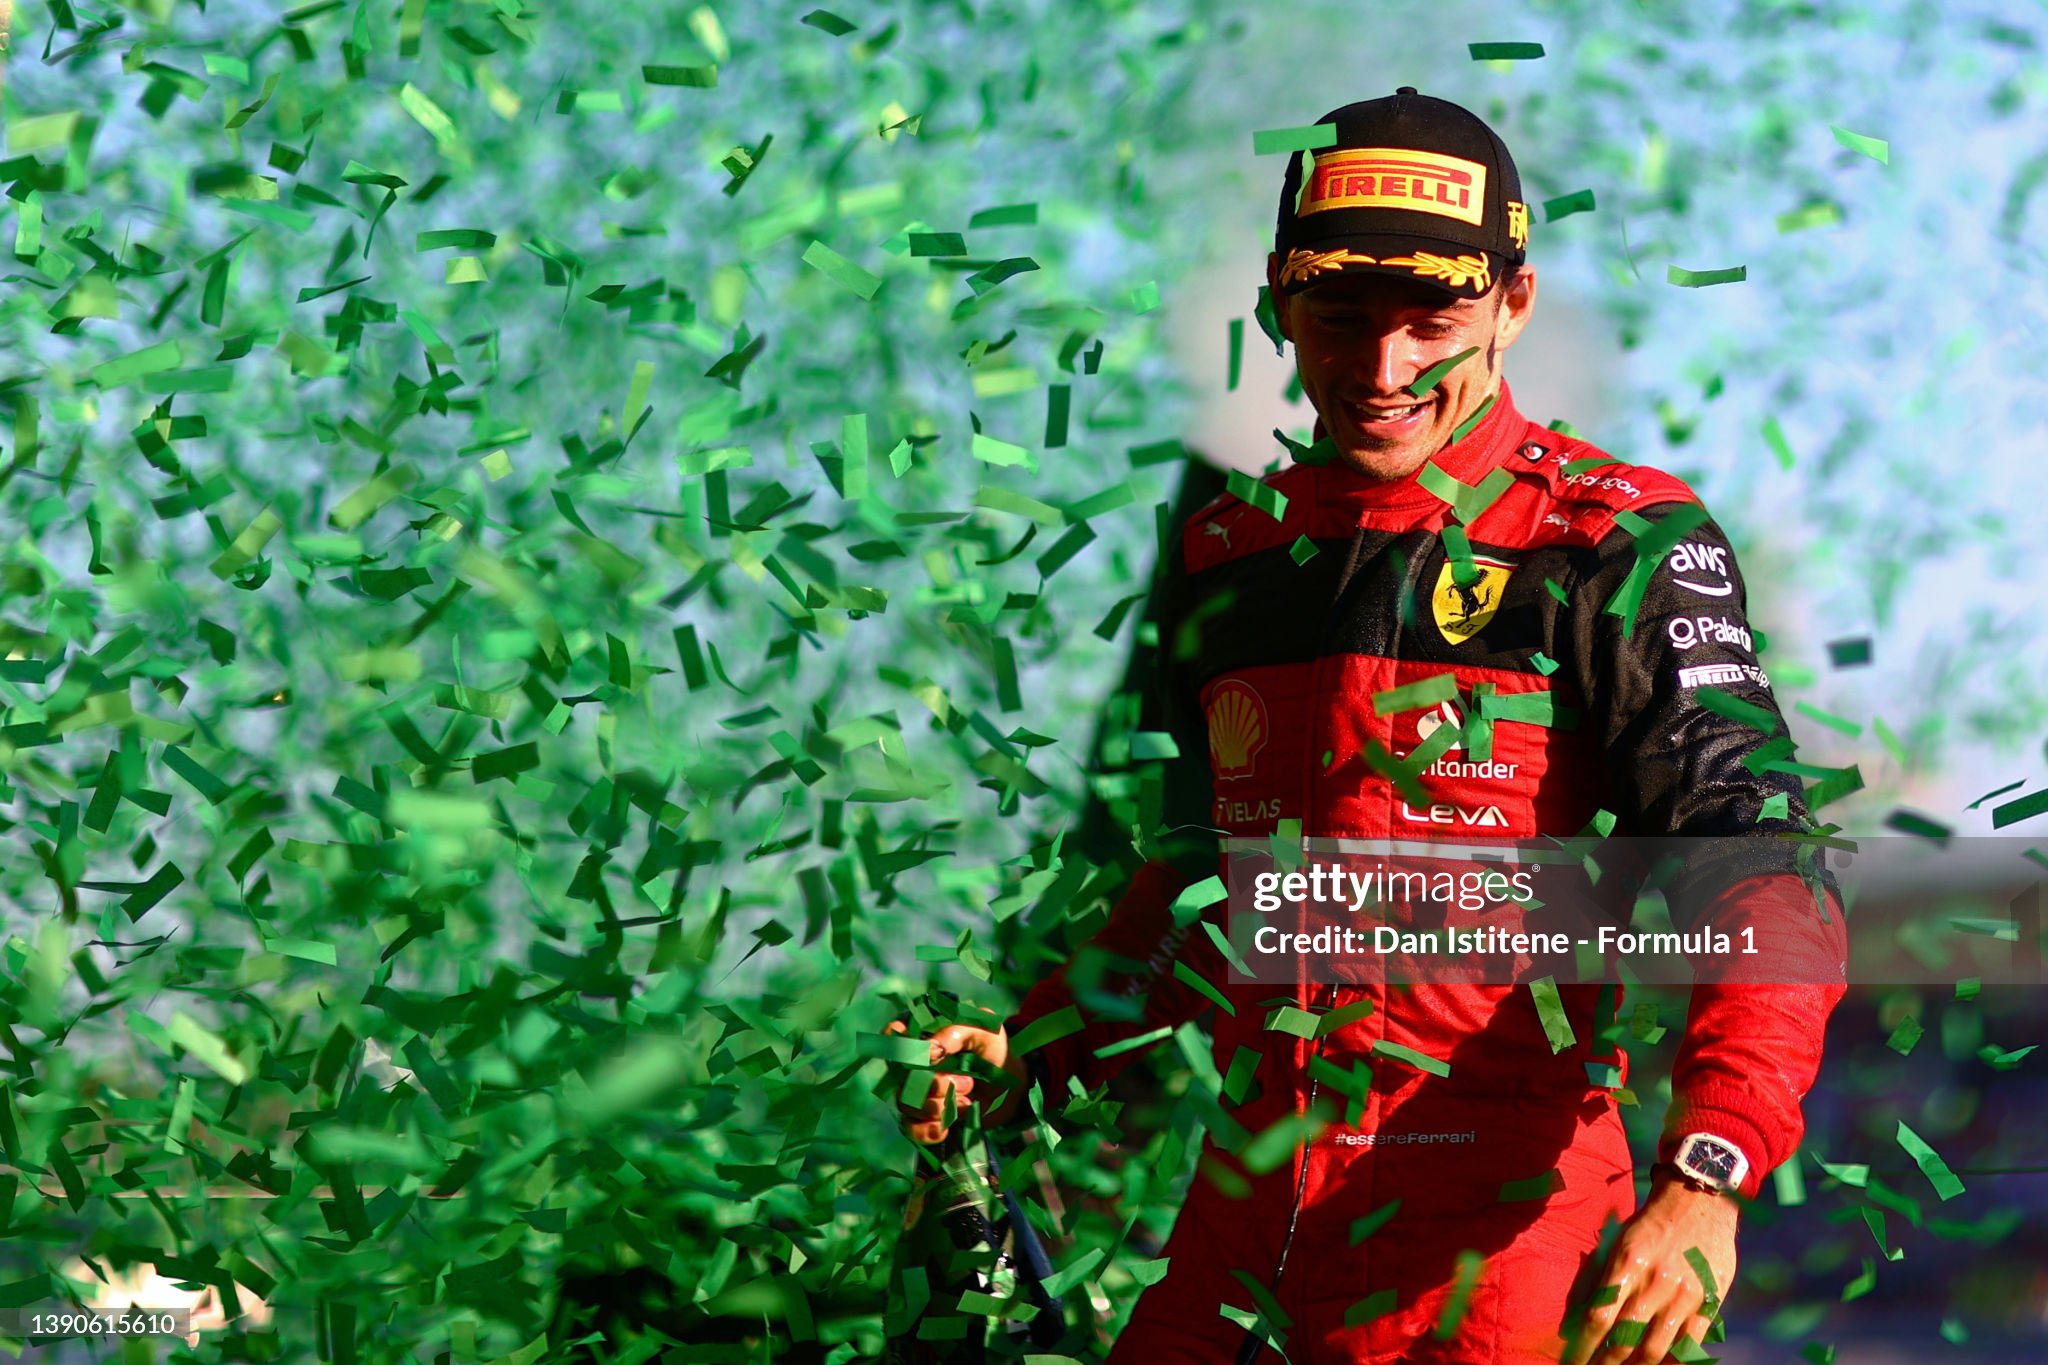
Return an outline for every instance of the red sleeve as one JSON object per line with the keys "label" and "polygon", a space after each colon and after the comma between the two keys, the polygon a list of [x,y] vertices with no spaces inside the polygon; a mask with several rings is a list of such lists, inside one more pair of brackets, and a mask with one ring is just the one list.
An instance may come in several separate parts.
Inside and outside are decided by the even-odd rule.
{"label": "red sleeve", "polygon": [[1739,942],[1742,928],[1752,927],[1762,952],[1757,966],[1744,971],[1740,957],[1720,981],[1694,984],[1687,1023],[1673,1070],[1673,1098],[1657,1158],[1668,1162],[1684,1137],[1699,1131],[1737,1145],[1751,1161],[1741,1193],[1754,1199],[1766,1175],[1795,1154],[1805,1129],[1801,1104],[1818,1073],[1827,1018],[1846,992],[1847,929],[1838,899],[1829,892],[1824,923],[1811,891],[1796,875],[1752,877],[1731,887],[1707,913],[1708,924]]}

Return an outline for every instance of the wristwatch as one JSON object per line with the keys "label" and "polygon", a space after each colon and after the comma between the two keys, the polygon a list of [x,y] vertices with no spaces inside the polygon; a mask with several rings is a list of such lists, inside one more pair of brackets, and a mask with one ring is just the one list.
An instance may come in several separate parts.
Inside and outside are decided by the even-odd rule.
{"label": "wristwatch", "polygon": [[1691,1133],[1682,1140],[1668,1168],[1678,1178],[1691,1187],[1710,1193],[1730,1193],[1740,1189],[1748,1173],[1749,1163],[1744,1153],[1732,1143],[1707,1133]]}

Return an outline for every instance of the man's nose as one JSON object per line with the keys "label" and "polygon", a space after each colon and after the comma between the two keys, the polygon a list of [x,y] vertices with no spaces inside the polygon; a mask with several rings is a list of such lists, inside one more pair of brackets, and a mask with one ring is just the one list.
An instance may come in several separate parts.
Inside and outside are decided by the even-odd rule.
{"label": "man's nose", "polygon": [[1374,394],[1381,397],[1391,397],[1413,382],[1417,372],[1407,339],[1401,331],[1396,330],[1374,334],[1364,341],[1359,359]]}

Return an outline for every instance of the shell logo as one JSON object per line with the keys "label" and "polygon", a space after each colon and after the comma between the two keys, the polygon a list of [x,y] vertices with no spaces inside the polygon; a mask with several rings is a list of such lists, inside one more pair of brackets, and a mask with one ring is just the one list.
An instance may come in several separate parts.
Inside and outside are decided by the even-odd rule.
{"label": "shell logo", "polygon": [[1257,755],[1265,746],[1270,736],[1270,719],[1263,699],[1249,684],[1234,679],[1217,686],[1207,703],[1206,714],[1212,766],[1218,779],[1233,779],[1251,776]]}

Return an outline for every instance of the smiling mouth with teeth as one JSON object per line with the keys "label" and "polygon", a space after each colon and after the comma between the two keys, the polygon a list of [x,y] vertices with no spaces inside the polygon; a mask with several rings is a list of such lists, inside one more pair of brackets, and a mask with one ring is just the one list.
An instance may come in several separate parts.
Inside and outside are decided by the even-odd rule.
{"label": "smiling mouth with teeth", "polygon": [[1431,400],[1426,399],[1401,407],[1376,407],[1353,403],[1349,405],[1354,412],[1371,421],[1395,420],[1407,417],[1431,405]]}

